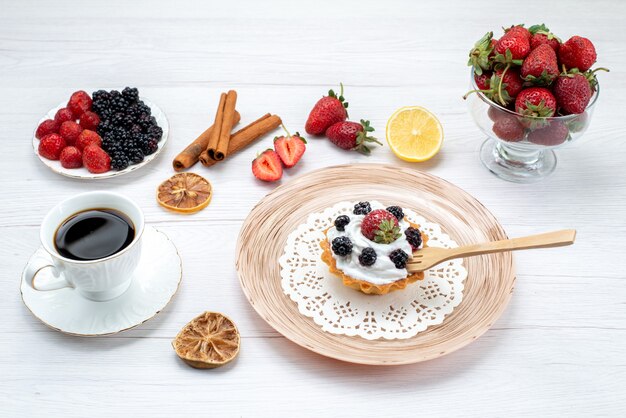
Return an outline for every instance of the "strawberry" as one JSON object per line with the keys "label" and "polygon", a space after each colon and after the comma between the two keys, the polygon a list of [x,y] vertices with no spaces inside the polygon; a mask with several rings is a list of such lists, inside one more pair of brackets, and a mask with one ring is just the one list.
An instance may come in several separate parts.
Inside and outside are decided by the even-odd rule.
{"label": "strawberry", "polygon": [[308,117],[305,127],[306,132],[312,135],[319,135],[324,134],[327,129],[335,123],[345,121],[348,116],[347,110],[348,106],[348,102],[344,102],[343,91],[343,85],[340,83],[341,89],[338,97],[331,88],[328,95],[323,97],[315,104]]}
{"label": "strawberry", "polygon": [[592,89],[588,79],[582,74],[576,70],[574,70],[568,73],[564,73],[559,76],[554,83],[553,91],[560,108],[562,114],[579,114],[584,112],[592,96]]}
{"label": "strawberry", "polygon": [[551,117],[556,113],[557,103],[555,98],[551,91],[542,87],[533,87],[522,90],[517,97],[515,103],[515,111],[525,116],[540,118]]}
{"label": "strawberry", "polygon": [[73,114],[71,110],[67,108],[60,108],[56,113],[54,118],[57,122],[59,125],[67,121],[74,121],[75,119]]}
{"label": "strawberry", "polygon": [[548,85],[558,76],[559,72],[556,53],[548,44],[543,44],[532,50],[523,62],[521,69],[521,77],[525,80],[536,85]]}
{"label": "strawberry", "polygon": [[529,31],[531,35],[530,41],[530,45],[533,50],[539,46],[539,45],[546,44],[552,48],[555,52],[555,53],[559,51],[561,40],[555,35],[543,24],[539,25],[534,25],[529,28]]}
{"label": "strawberry", "polygon": [[78,168],[83,165],[82,159],[82,155],[81,151],[77,148],[73,146],[67,146],[60,152],[60,161],[62,166],[69,169]]}
{"label": "strawberry", "polygon": [[92,100],[88,93],[82,91],[77,91],[72,94],[68,102],[67,106],[72,112],[75,118],[79,118],[85,111],[91,110]]}
{"label": "strawberry", "polygon": [[363,218],[361,225],[361,233],[368,239],[377,243],[388,244],[398,239],[401,235],[399,224],[397,219],[393,214],[386,210],[382,209],[378,209],[370,212]]}
{"label": "strawberry", "polygon": [[558,120],[551,120],[548,125],[532,131],[528,135],[528,140],[533,143],[546,146],[554,146],[562,144],[568,138],[569,132],[568,127],[562,122]]}
{"label": "strawberry", "polygon": [[38,149],[39,154],[44,157],[51,160],[58,160],[62,150],[67,145],[65,139],[59,135],[54,133],[46,135],[42,138],[39,144]]}
{"label": "strawberry", "polygon": [[[485,89],[471,90],[462,97],[466,99],[469,94],[480,91],[488,98],[504,106],[506,106],[515,99],[515,98],[523,88],[523,81],[517,68],[509,68],[505,73],[503,69],[498,69],[493,73],[489,82],[489,88]],[[477,82],[477,87],[479,82],[475,79]]]}
{"label": "strawberry", "polygon": [[531,36],[529,29],[526,29],[523,24],[519,25],[515,25],[508,28],[503,28],[505,33],[505,34],[516,35],[520,35],[530,40]]}
{"label": "strawberry", "polygon": [[581,72],[586,72],[595,63],[597,56],[595,48],[592,42],[586,38],[578,36],[574,36],[560,46],[559,51],[559,59],[560,63],[569,69],[577,68]]}
{"label": "strawberry", "polygon": [[83,165],[87,168],[89,172],[97,174],[106,172],[110,170],[111,160],[110,156],[106,152],[96,145],[90,145],[85,147],[82,154],[83,160]]}
{"label": "strawberry", "polygon": [[47,119],[40,123],[37,129],[35,134],[36,138],[40,139],[50,134],[54,133],[58,133],[59,125],[56,121],[51,119]]}
{"label": "strawberry", "polygon": [[370,126],[370,121],[361,120],[359,123],[348,121],[335,123],[326,130],[326,135],[334,144],[343,149],[350,150],[354,150],[362,153],[366,155],[370,154],[371,151],[367,145],[367,143],[375,143],[382,145],[377,139],[368,135],[369,133],[374,131],[374,128]]}
{"label": "strawberry", "polygon": [[283,127],[288,135],[274,138],[274,149],[287,169],[296,165],[299,160],[300,160],[306,149],[306,140],[297,132],[293,136]]}
{"label": "strawberry", "polygon": [[100,122],[99,116],[95,113],[90,111],[85,111],[80,117],[79,125],[84,129],[96,130]]}
{"label": "strawberry", "polygon": [[495,121],[492,129],[496,136],[501,139],[508,142],[516,142],[521,141],[524,137],[524,127],[518,120],[515,116],[509,115],[500,115]]}
{"label": "strawberry", "polygon": [[[496,58],[497,62],[513,61],[513,63],[520,65],[522,63],[517,61],[522,60],[527,56],[530,51],[529,33],[526,29],[520,26],[518,26],[510,29],[499,39],[495,46]],[[503,58],[498,59],[499,56]]]}
{"label": "strawberry", "polygon": [[102,142],[102,138],[95,132],[90,130],[84,129],[80,134],[76,140],[75,145],[78,149],[82,151],[86,147],[90,145],[95,145],[101,148]]}
{"label": "strawberry", "polygon": [[263,181],[271,182],[279,180],[282,176],[283,170],[280,157],[273,149],[268,149],[260,154],[252,163],[252,171],[255,177]]}
{"label": "strawberry", "polygon": [[66,141],[68,145],[74,145],[80,134],[82,132],[83,128],[79,126],[76,122],[72,121],[67,121],[62,123],[59,129],[59,133]]}
{"label": "strawberry", "polygon": [[488,90],[489,88],[490,80],[492,76],[492,72],[490,71],[481,71],[481,74],[474,74],[474,79],[477,87],[481,90]]}
{"label": "strawberry", "polygon": [[495,44],[493,42],[493,32],[488,32],[479,40],[475,43],[474,47],[469,54],[468,66],[473,66],[475,74],[479,76],[483,74],[483,70],[486,71],[491,69],[491,65],[490,58],[492,58]]}

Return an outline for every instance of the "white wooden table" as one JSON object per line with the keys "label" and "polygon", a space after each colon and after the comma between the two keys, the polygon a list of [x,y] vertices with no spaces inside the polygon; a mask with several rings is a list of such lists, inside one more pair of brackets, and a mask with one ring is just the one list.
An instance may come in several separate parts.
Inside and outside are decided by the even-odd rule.
{"label": "white wooden table", "polygon": [[[191,416],[467,416],[623,416],[626,403],[626,140],[624,133],[626,39],[623,29],[626,2],[567,3],[527,1],[520,11],[519,3],[374,1],[254,2],[84,2],[77,6],[68,1],[42,2],[1,0],[0,9],[0,156],[2,175],[0,317],[0,417]],[[235,244],[240,226],[255,203],[276,186],[255,181],[249,169],[252,157],[271,143],[269,138],[213,169],[194,168],[214,184],[215,195],[208,209],[189,217],[164,212],[153,199],[156,186],[172,174],[171,159],[209,124],[219,92],[235,87],[239,94],[238,108],[246,121],[268,112],[278,113],[292,131],[301,130],[313,102],[341,81],[345,84],[352,118],[369,118],[382,139],[387,117],[399,106],[420,104],[437,113],[445,128],[445,144],[439,155],[427,163],[410,165],[447,179],[473,194],[496,215],[511,236],[567,227],[578,228],[578,241],[574,247],[517,253],[517,286],[507,311],[483,337],[464,349],[428,363],[402,367],[365,367],[329,360],[292,344],[267,325],[250,307],[239,286],[234,266]],[[144,209],[148,223],[166,232],[178,246],[184,265],[183,285],[172,303],[156,318],[132,330],[105,338],[74,338],[50,330],[29,314],[21,301],[18,287],[21,270],[38,245],[38,227],[46,211],[61,199],[92,189],[113,190],[132,196]],[[485,31],[520,22],[545,23],[564,37],[577,34],[593,39],[599,52],[599,63],[614,70],[601,76],[602,93],[589,131],[582,140],[558,152],[559,165],[555,175],[540,184],[516,185],[496,179],[481,166],[477,152],[483,140],[460,99],[469,84],[465,52]],[[73,181],[51,173],[32,153],[30,138],[39,117],[76,89],[120,88],[134,85],[166,111],[171,123],[170,142],[163,155],[142,170],[120,178],[96,182]],[[193,370],[177,359],[169,343],[186,322],[204,310],[222,311],[236,320],[242,334],[242,351],[236,363],[214,371]],[[323,140],[312,140],[301,164],[287,173],[283,182],[314,169],[335,164],[370,161],[409,166],[395,158],[387,147],[376,150],[370,158],[342,151]]]}

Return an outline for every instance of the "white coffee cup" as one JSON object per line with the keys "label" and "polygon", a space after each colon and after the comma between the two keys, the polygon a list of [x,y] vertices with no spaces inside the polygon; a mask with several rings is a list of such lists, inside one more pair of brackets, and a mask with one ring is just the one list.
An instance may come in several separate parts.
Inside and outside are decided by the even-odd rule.
{"label": "white coffee cup", "polygon": [[[110,300],[123,294],[131,284],[132,274],[138,265],[141,255],[141,243],[144,227],[144,215],[140,208],[133,201],[122,195],[112,192],[95,191],[80,194],[60,202],[46,215],[41,225],[40,238],[46,254],[31,261],[24,272],[25,280],[34,290],[47,291],[68,287],[80,292],[86,298],[97,301]],[[69,217],[82,211],[99,208],[113,209],[123,213],[132,221],[135,232],[134,240],[126,247],[117,253],[101,259],[82,261],[63,257],[55,248],[55,235],[58,228]]]}

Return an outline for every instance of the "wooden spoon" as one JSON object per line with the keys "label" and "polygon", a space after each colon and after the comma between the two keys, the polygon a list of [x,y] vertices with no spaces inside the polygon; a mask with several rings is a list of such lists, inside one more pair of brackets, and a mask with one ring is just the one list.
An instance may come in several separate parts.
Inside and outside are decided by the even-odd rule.
{"label": "wooden spoon", "polygon": [[537,248],[544,248],[564,246],[573,244],[575,239],[576,230],[570,229],[504,240],[447,249],[449,248],[428,247],[418,250],[413,253],[413,257],[407,264],[406,268],[411,273],[423,271],[450,259],[500,252]]}

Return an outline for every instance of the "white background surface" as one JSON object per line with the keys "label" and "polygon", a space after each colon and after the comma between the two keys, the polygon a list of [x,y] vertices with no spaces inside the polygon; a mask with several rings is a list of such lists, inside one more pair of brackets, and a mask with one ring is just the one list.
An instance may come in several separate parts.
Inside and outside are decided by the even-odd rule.
{"label": "white background surface", "polygon": [[[626,54],[623,21],[626,3],[615,1],[577,2],[396,2],[186,2],[42,2],[1,0],[0,5],[0,164],[2,170],[0,312],[0,417],[191,416],[477,416],[621,416],[626,406],[626,149],[623,124]],[[235,87],[239,94],[238,108],[245,124],[266,112],[278,113],[292,131],[301,130],[313,102],[343,80],[353,119],[369,118],[381,138],[387,118],[399,106],[417,104],[433,110],[443,122],[446,138],[441,154],[427,163],[411,165],[449,180],[476,196],[497,216],[511,237],[565,227],[578,228],[578,241],[573,247],[516,254],[518,281],[510,306],[489,332],[466,348],[429,363],[391,368],[357,366],[326,359],[290,343],[270,328],[251,308],[241,292],[234,267],[235,245],[240,225],[254,204],[275,186],[257,183],[249,170],[252,157],[271,143],[270,137],[212,169],[194,168],[212,182],[215,192],[211,206],[193,217],[166,213],[154,201],[155,186],[172,174],[171,158],[210,124],[219,92]],[[147,222],[170,235],[183,257],[184,279],[178,295],[159,316],[136,329],[110,337],[85,339],[65,336],[41,325],[22,304],[17,285],[25,262],[38,246],[38,226],[46,211],[64,197],[94,189],[119,191],[133,197],[145,211]],[[582,140],[558,152],[559,166],[553,177],[537,185],[516,185],[496,179],[481,166],[477,153],[482,140],[460,97],[468,88],[467,50],[485,31],[520,22],[544,23],[564,38],[577,34],[593,39],[599,52],[599,63],[614,71],[600,75],[602,90],[591,127]],[[151,165],[124,177],[96,182],[79,182],[52,173],[33,155],[30,140],[38,118],[77,89],[121,88],[135,85],[166,112],[171,122],[170,144]],[[236,320],[242,335],[242,351],[236,363],[214,371],[193,370],[177,359],[169,343],[185,323],[204,310],[222,311]],[[312,140],[301,164],[287,173],[283,181],[317,168],[342,163],[371,161],[402,165],[385,146],[368,158],[339,150],[323,140]]]}

